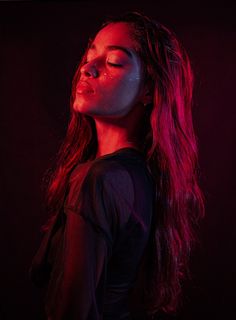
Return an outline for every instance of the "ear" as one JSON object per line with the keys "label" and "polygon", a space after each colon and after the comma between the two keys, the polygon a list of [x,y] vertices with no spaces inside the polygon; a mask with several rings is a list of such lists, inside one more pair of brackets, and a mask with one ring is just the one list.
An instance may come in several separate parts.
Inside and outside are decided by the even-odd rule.
{"label": "ear", "polygon": [[151,83],[146,83],[143,89],[143,91],[141,97],[141,103],[145,106],[153,102],[153,87]]}

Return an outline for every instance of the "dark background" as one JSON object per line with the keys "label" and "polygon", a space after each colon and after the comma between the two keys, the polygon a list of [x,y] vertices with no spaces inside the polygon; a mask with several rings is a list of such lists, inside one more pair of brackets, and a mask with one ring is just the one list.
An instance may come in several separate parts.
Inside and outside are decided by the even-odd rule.
{"label": "dark background", "polygon": [[129,10],[139,10],[163,23],[174,31],[187,50],[191,59],[195,75],[195,86],[193,116],[196,133],[198,137],[201,174],[201,183],[206,199],[206,215],[199,232],[200,243],[194,252],[191,261],[192,281],[186,285],[184,304],[176,319],[188,320],[197,319],[232,319],[235,301],[235,271],[236,267],[235,248],[236,233],[235,200],[235,133],[236,113],[235,109],[236,41],[235,4],[225,2],[221,4],[202,2],[159,1],[140,4],[134,1],[88,2],[0,2],[0,78],[1,132],[0,136],[1,146],[0,188],[1,200],[0,250],[1,254],[0,319],[45,319],[43,309],[43,292],[35,288],[28,279],[28,270],[33,256],[40,243],[41,236],[39,228],[46,218],[42,205],[41,182],[43,173],[51,164],[65,133],[69,114],[69,101],[72,78],[89,36],[93,33],[107,15],[114,15]]}

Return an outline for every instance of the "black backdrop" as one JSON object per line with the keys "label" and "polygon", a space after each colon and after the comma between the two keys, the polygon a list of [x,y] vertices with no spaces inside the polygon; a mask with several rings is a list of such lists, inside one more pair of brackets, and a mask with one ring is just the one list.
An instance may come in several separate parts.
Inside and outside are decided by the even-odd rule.
{"label": "black backdrop", "polygon": [[72,77],[88,39],[108,14],[114,15],[129,10],[140,10],[156,19],[173,29],[188,51],[195,73],[194,107],[193,112],[195,129],[198,137],[201,172],[201,184],[206,197],[206,217],[201,225],[199,234],[200,242],[191,259],[192,282],[186,285],[183,308],[175,319],[233,319],[236,263],[235,254],[236,223],[235,212],[235,180],[233,163],[235,163],[235,133],[236,113],[235,109],[236,41],[235,5],[228,3],[220,5],[204,2],[157,1],[143,4],[127,1],[114,3],[110,2],[32,2],[0,2],[0,25],[1,47],[0,51],[1,161],[0,173],[1,179],[1,201],[0,250],[1,254],[0,319],[45,319],[43,308],[43,292],[35,288],[28,280],[28,269],[33,255],[41,240],[39,227],[45,220],[46,215],[42,207],[42,196],[40,188],[42,176],[50,164],[64,136],[69,114],[69,100]]}

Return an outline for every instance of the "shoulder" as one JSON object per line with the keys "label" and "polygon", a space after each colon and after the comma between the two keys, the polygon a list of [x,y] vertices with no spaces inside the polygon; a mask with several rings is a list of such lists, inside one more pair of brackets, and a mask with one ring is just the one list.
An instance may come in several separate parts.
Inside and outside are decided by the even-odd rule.
{"label": "shoulder", "polygon": [[114,192],[117,194],[121,195],[126,198],[127,198],[133,202],[134,196],[134,190],[132,178],[129,171],[122,163],[119,159],[115,158],[109,158],[105,159],[99,159],[98,161],[94,161],[88,170],[84,183],[88,183],[94,185],[99,186],[103,188],[103,190],[108,190],[110,194]]}
{"label": "shoulder", "polygon": [[87,175],[91,178],[96,179],[100,179],[106,181],[113,182],[122,180],[128,182],[126,183],[131,183],[131,177],[128,169],[123,165],[122,161],[119,160],[121,159],[113,158],[109,158],[105,159],[97,159],[99,160],[93,162],[89,169]]}

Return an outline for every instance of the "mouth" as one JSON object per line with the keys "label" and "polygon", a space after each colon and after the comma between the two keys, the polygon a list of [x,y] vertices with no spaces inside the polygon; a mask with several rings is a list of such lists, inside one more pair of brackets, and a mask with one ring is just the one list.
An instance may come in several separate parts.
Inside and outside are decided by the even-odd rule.
{"label": "mouth", "polygon": [[94,93],[94,91],[92,87],[87,81],[82,81],[83,80],[79,81],[79,82],[76,88],[76,92],[79,94],[89,94]]}

